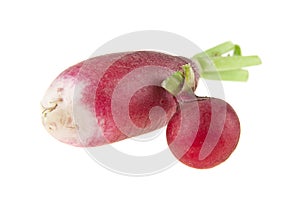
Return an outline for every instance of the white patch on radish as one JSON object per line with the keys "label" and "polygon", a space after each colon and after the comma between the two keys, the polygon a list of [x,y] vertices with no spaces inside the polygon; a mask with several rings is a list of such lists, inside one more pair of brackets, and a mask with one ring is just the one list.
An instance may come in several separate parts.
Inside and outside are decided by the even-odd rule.
{"label": "white patch on radish", "polygon": [[[94,105],[88,104],[82,102],[82,96],[85,91],[91,91],[90,84],[84,81],[83,81],[76,83],[76,89],[74,93],[74,106],[77,107],[73,109],[73,114],[76,125],[77,123],[78,129],[78,138],[81,144],[81,146],[93,146],[96,142],[98,143],[105,142],[103,138],[103,132],[101,128],[97,123],[96,115],[94,109],[93,110]],[[91,94],[86,95],[85,93],[85,97],[91,97],[95,95]]]}
{"label": "white patch on radish", "polygon": [[[86,84],[77,81],[72,77],[60,77],[55,80],[48,89],[41,103],[43,110],[42,120],[45,127],[48,132],[57,139],[65,143],[71,144],[77,146],[85,146],[94,140],[95,137],[103,136],[101,130],[95,121],[95,115],[92,110],[87,108],[87,106],[81,103],[81,100],[83,91],[86,91]],[[76,85],[76,95],[74,96],[75,87]],[[73,105],[77,107],[73,110]]]}

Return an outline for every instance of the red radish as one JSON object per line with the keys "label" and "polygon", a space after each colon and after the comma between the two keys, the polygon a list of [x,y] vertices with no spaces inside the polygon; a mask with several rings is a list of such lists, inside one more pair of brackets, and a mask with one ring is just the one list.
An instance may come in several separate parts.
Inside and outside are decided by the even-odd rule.
{"label": "red radish", "polygon": [[[97,146],[118,141],[133,136],[149,132],[164,126],[175,112],[177,105],[176,101],[173,96],[163,89],[160,85],[162,81],[176,71],[180,70],[182,65],[189,63],[193,64],[194,70],[196,74],[195,82],[199,79],[198,68],[194,62],[186,58],[150,51],[138,51],[105,55],[89,59],[67,69],[58,76],[51,85],[46,94],[42,102],[43,109],[43,123],[50,134],[61,141],[76,146],[82,146],[86,147]],[[158,106],[162,108],[154,112],[150,110]],[[128,110],[129,117],[127,118],[122,110]],[[128,106],[120,107],[128,101]],[[123,100],[127,97],[127,101]]]}
{"label": "red radish", "polygon": [[194,101],[182,103],[180,108],[174,115],[168,124],[167,129],[167,141],[170,149],[177,159],[189,166],[200,169],[211,168],[225,161],[229,157],[236,147],[240,136],[240,124],[237,115],[232,107],[227,103],[221,99],[209,98],[199,98]]}
{"label": "red radish", "polygon": [[[183,78],[190,86],[194,92],[199,76],[211,79],[238,80],[246,81],[248,72],[240,69],[245,66],[256,65],[260,63],[258,56],[240,56],[240,52],[234,52],[234,56],[223,56],[226,52],[236,49],[237,45],[227,42],[196,55],[192,59],[151,51],[141,51],[110,54],[89,59],[67,69],[58,76],[49,87],[41,103],[43,109],[42,114],[42,122],[49,133],[62,142],[76,146],[87,147],[97,146],[118,141],[126,138],[143,134],[164,126],[176,111],[177,103],[173,93],[181,90]],[[182,75],[182,67],[187,67]]]}

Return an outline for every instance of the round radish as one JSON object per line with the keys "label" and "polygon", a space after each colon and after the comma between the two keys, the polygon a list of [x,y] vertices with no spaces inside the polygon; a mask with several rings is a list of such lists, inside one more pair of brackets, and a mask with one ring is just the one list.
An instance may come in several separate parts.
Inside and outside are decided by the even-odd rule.
{"label": "round radish", "polygon": [[189,166],[200,169],[211,168],[225,161],[229,157],[236,147],[238,143],[240,134],[240,124],[237,115],[232,107],[227,103],[221,99],[209,98],[197,98],[195,101],[182,103],[180,107],[168,124],[167,129],[167,141],[170,149],[177,159]]}

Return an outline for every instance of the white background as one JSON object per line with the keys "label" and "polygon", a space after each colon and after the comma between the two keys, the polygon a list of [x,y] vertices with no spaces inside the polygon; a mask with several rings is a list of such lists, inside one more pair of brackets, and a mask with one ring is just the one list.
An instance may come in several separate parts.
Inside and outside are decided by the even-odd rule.
{"label": "white background", "polygon": [[[1,138],[0,147],[0,202],[153,202],[157,201],[180,202],[299,202],[300,174],[299,157],[300,153],[299,140],[299,72],[299,22],[300,16],[297,1],[288,0],[284,1],[232,1],[192,1],[186,0],[180,3],[173,1],[68,1],[1,1],[0,6],[0,56],[1,60],[0,99]],[[205,49],[227,40],[231,40],[241,45],[245,55],[258,54],[262,59],[264,65],[249,68],[250,76],[248,83],[224,83],[226,99],[235,109],[239,115],[242,126],[241,140],[236,150],[226,162],[219,166],[209,170],[196,170],[179,163],[163,173],[146,177],[129,177],[116,174],[101,167],[88,156],[83,149],[73,147],[60,143],[47,134],[40,121],[40,108],[39,103],[46,89],[53,79],[65,68],[89,57],[96,49],[107,41],[126,33],[146,29],[166,30],[184,36]]]}

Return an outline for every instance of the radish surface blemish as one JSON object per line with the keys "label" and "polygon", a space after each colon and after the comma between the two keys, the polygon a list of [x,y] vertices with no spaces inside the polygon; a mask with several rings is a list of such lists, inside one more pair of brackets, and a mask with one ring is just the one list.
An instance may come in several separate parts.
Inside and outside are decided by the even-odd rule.
{"label": "radish surface blemish", "polygon": [[[42,120],[45,127],[50,134],[54,137],[60,141],[76,146],[83,146],[89,143],[93,142],[94,137],[98,137],[102,135],[101,130],[95,123],[90,120],[95,117],[94,116],[93,110],[88,106],[82,103],[82,92],[87,85],[83,82],[77,83],[74,77],[64,77],[54,81],[47,91],[45,96],[41,104],[43,108],[43,113]],[[76,105],[76,120],[74,117],[74,112],[73,105]],[[76,94],[76,98],[74,95],[75,83],[76,83]]]}

